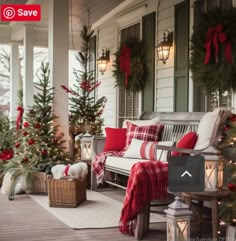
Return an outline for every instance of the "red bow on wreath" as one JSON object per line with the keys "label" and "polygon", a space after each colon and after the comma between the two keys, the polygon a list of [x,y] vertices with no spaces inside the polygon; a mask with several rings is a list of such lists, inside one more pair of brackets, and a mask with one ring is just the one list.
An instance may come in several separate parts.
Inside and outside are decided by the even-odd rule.
{"label": "red bow on wreath", "polygon": [[128,77],[131,73],[130,66],[130,61],[131,49],[127,47],[126,46],[125,44],[121,49],[121,53],[119,58],[120,64],[120,68],[123,73],[124,71],[125,77],[125,86],[129,85],[128,84]]}
{"label": "red bow on wreath", "polygon": [[207,33],[206,39],[204,47],[206,48],[206,53],[205,57],[204,64],[208,64],[210,60],[211,54],[211,52],[212,42],[215,48],[215,59],[216,63],[218,61],[219,43],[224,44],[225,44],[224,48],[224,52],[226,60],[229,64],[232,64],[232,47],[231,43],[227,37],[225,32],[223,32],[223,28],[221,24],[216,25],[218,26],[212,28],[208,28]]}

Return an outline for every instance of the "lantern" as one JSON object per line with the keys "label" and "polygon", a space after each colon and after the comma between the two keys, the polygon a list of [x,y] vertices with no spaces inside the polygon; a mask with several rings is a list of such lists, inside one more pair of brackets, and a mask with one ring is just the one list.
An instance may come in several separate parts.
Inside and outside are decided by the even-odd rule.
{"label": "lantern", "polygon": [[192,213],[189,209],[188,205],[182,202],[179,197],[175,197],[175,201],[168,206],[168,209],[164,210],[167,215],[167,241],[189,241],[190,239],[190,217]]}
{"label": "lantern", "polygon": [[172,47],[173,37],[173,32],[170,33],[168,30],[165,30],[163,34],[163,41],[158,44],[157,49],[158,60],[160,60],[165,64],[167,59],[169,58],[170,51],[171,45]]}
{"label": "lantern", "polygon": [[92,144],[93,136],[91,135],[87,132],[82,136],[80,143],[81,151],[81,160],[91,160],[92,158]]}
{"label": "lantern", "polygon": [[108,48],[104,47],[102,49],[102,54],[97,61],[98,67],[98,69],[101,73],[103,75],[107,68],[107,66],[110,60],[110,51],[106,49]]}
{"label": "lantern", "polygon": [[205,191],[216,191],[223,187],[223,170],[224,164],[223,166],[223,161],[220,156],[218,151],[213,148],[215,147],[212,147],[208,154],[204,155],[205,159]]}

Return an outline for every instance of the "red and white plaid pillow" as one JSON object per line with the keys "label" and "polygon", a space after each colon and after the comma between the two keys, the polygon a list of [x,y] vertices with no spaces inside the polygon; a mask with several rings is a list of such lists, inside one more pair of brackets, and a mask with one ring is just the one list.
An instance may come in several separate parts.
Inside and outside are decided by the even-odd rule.
{"label": "red and white plaid pillow", "polygon": [[129,122],[127,123],[126,142],[126,146],[124,150],[127,150],[133,138],[134,138],[145,141],[159,141],[161,138],[162,130],[163,132],[164,125],[159,124],[147,126],[138,126]]}

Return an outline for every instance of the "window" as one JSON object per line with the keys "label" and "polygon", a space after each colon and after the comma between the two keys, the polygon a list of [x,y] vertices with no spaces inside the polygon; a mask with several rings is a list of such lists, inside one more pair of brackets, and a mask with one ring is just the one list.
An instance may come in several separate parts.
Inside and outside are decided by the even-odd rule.
{"label": "window", "polygon": [[[121,127],[124,119],[138,119],[139,115],[140,115],[141,101],[141,94],[139,93],[128,92],[123,88],[119,87],[119,92],[118,96],[119,100],[119,106],[118,123],[119,127]],[[121,30],[120,35],[120,44],[125,43],[128,38],[133,37],[140,39],[140,23],[137,23],[133,25],[128,27]]]}

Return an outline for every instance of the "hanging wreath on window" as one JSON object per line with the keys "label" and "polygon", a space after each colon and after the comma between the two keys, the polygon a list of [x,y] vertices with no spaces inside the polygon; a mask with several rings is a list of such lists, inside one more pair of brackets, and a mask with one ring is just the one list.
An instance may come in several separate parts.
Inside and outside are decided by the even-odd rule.
{"label": "hanging wreath on window", "polygon": [[235,78],[236,74],[236,64],[235,60],[236,54],[236,30],[235,32],[236,24],[236,9],[224,10],[217,8],[205,14],[201,17],[201,23],[194,27],[191,42],[191,56],[190,67],[192,74],[193,81],[200,85],[201,88],[207,93],[218,91],[222,93],[224,91],[236,90],[236,82]]}
{"label": "hanging wreath on window", "polygon": [[129,91],[137,92],[144,89],[146,80],[146,71],[144,53],[144,46],[143,42],[135,38],[130,38],[124,43],[122,43],[119,49],[115,54],[116,58],[113,67],[114,67],[113,74],[116,80],[116,86],[122,87]]}

